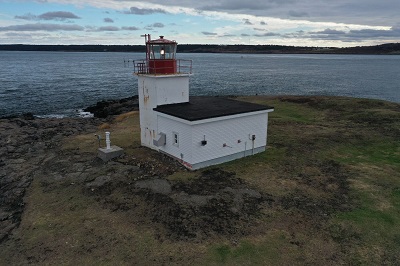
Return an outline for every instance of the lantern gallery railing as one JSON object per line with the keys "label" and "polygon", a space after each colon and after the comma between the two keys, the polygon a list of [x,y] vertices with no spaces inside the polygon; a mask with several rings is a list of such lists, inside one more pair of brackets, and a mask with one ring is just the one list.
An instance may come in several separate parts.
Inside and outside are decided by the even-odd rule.
{"label": "lantern gallery railing", "polygon": [[192,74],[192,60],[179,59],[173,60],[148,60],[143,59],[143,60],[133,60],[134,70],[134,74],[152,74],[156,75],[167,74]]}

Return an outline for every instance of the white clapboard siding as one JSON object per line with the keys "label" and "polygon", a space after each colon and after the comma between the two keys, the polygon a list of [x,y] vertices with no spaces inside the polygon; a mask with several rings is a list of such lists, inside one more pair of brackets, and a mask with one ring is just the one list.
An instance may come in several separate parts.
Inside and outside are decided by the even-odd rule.
{"label": "white clapboard siding", "polygon": [[[252,134],[256,136],[254,143],[254,148],[266,147],[267,135],[268,111],[263,112],[258,112],[220,117],[216,120],[211,119],[203,120],[206,122],[198,121],[192,122],[183,120],[172,116],[158,113],[158,133],[165,133],[167,138],[165,146],[159,147],[160,150],[174,157],[182,160],[192,165],[242,152],[243,156],[252,154],[253,145],[251,138]],[[179,137],[179,146],[173,145],[173,133],[178,133]],[[202,146],[201,141],[205,139],[207,141],[206,145]]]}
{"label": "white clapboard siding", "polygon": [[[265,112],[260,114],[243,116],[241,117],[230,116],[223,120],[208,123],[193,125],[193,134],[192,148],[193,152],[191,164],[194,164],[205,161],[234,154],[240,152],[244,152],[246,147],[249,155],[252,145],[251,135],[255,135],[254,148],[262,147],[266,145],[267,131],[268,113]],[[201,142],[204,138],[204,135],[207,142],[206,146],[201,146]]]}
{"label": "white clapboard siding", "polygon": [[[178,159],[182,159],[182,160],[190,163],[192,160],[192,129],[190,125],[183,123],[167,117],[162,116],[158,116],[158,126],[159,132],[162,132],[166,134],[166,145],[158,148],[162,151]],[[178,146],[174,145],[173,133],[178,133],[179,141]]]}
{"label": "white clapboard siding", "polygon": [[180,74],[178,75],[138,75],[138,93],[140,116],[141,140],[141,144],[147,147],[158,150],[158,147],[153,145],[153,139],[156,139],[158,131],[157,126],[157,114],[152,110],[159,105],[188,102],[189,98],[189,74]]}

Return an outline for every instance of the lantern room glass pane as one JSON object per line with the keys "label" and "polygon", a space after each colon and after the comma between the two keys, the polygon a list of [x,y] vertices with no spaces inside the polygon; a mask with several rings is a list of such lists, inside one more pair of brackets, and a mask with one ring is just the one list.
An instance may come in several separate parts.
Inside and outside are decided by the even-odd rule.
{"label": "lantern room glass pane", "polygon": [[175,59],[176,49],[176,44],[151,44],[150,47],[150,59]]}

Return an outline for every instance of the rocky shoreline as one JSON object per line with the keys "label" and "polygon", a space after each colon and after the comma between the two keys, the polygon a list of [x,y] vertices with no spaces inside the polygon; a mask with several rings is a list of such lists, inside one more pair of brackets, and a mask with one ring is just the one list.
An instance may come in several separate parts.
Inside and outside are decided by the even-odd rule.
{"label": "rocky shoreline", "polygon": [[0,242],[5,239],[11,231],[19,225],[24,206],[23,198],[26,190],[30,185],[35,174],[49,159],[54,158],[61,144],[61,140],[65,137],[79,134],[96,130],[101,121],[96,118],[92,118],[86,119],[82,118],[44,119],[26,119],[29,117],[19,117],[21,118],[0,119],[0,201],[1,205],[0,210]]}
{"label": "rocky shoreline", "polygon": [[102,101],[93,106],[86,108],[84,111],[94,113],[94,118],[36,118],[33,114],[29,113],[16,117],[0,118],[0,243],[6,239],[11,231],[19,225],[24,207],[24,202],[23,200],[26,190],[30,185],[36,173],[42,170],[53,159],[57,156],[60,151],[61,142],[63,138],[88,132],[95,132],[100,124],[112,116],[138,109],[138,100],[137,96],[116,100]]}
{"label": "rocky shoreline", "polygon": [[98,102],[96,105],[90,106],[84,109],[85,112],[89,112],[93,114],[95,116],[93,117],[102,118],[106,118],[111,115],[117,115],[139,109],[138,96],[133,96],[131,97],[125,98],[117,100],[106,100]]}

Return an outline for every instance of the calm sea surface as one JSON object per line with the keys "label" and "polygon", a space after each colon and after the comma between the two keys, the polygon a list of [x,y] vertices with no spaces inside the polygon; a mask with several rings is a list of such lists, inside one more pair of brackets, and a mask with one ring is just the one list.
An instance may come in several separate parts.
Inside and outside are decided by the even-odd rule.
{"label": "calm sea surface", "polygon": [[[180,54],[179,59],[193,59],[193,75],[190,80],[190,95],[330,95],[380,99],[396,102],[400,102],[400,56],[396,55],[387,56],[373,55],[259,55],[237,54]],[[137,95],[137,80],[133,73],[132,63],[124,64],[124,60],[143,59],[145,53],[95,53],[35,52],[12,52],[0,51],[0,117],[31,112],[37,115],[75,116],[79,115],[79,109],[95,104],[98,100],[122,98]]]}

